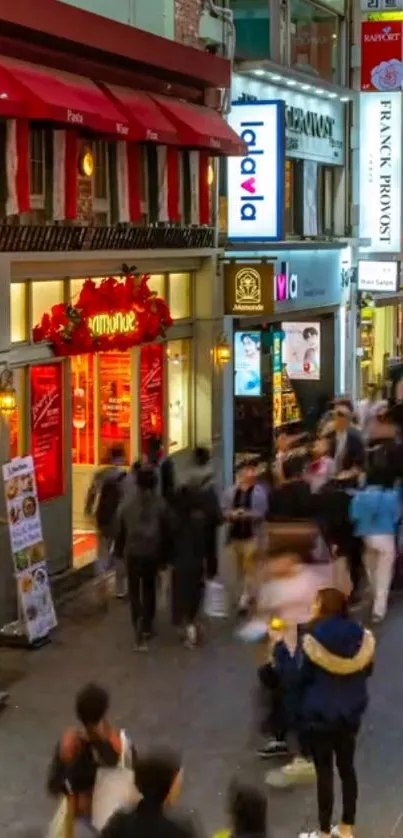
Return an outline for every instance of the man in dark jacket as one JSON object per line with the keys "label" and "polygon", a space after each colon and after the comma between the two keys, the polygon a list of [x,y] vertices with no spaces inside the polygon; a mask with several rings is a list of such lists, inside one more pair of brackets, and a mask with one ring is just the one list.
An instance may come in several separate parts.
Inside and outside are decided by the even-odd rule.
{"label": "man in dark jacket", "polygon": [[181,790],[182,772],[180,760],[174,754],[153,754],[139,759],[136,763],[136,786],[142,797],[136,808],[119,811],[113,816],[101,834],[101,838],[196,838],[196,830],[191,821],[175,818],[169,813],[168,808],[174,805]]}
{"label": "man in dark jacket", "polygon": [[337,404],[334,411],[334,431],[330,439],[330,453],[335,461],[335,470],[337,474],[349,472],[355,469],[362,470],[365,464],[365,449],[360,430],[352,425],[352,413],[349,407],[344,404]]}

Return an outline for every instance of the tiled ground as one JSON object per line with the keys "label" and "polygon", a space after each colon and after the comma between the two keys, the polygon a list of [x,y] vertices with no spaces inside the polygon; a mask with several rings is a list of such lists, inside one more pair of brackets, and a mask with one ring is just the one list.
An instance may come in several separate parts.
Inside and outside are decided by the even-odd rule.
{"label": "tiled ground", "polygon": [[[154,742],[174,745],[183,750],[186,769],[184,804],[198,812],[208,836],[223,824],[225,790],[229,779],[235,772],[261,783],[264,771],[251,750],[252,715],[251,692],[254,676],[254,653],[233,639],[229,624],[215,624],[204,648],[190,653],[178,647],[174,635],[164,626],[151,654],[145,657],[135,656],[131,650],[131,632],[125,603],[113,603],[109,615],[95,618],[76,611],[63,623],[53,644],[37,652],[15,654],[0,650],[0,671],[8,678],[11,669],[18,669],[19,677],[10,685],[11,705],[0,717],[0,835],[4,838],[42,838],[51,808],[44,794],[44,780],[51,750],[62,728],[71,718],[72,701],[76,688],[86,680],[96,679],[105,683],[113,693],[113,716],[117,724],[128,728],[141,746]],[[378,660],[372,683],[372,702],[359,747],[359,767],[361,792],[358,836],[362,838],[403,838],[403,604],[396,603],[379,638]],[[273,838],[291,838],[307,823],[314,812],[312,788],[270,793],[270,816]]]}

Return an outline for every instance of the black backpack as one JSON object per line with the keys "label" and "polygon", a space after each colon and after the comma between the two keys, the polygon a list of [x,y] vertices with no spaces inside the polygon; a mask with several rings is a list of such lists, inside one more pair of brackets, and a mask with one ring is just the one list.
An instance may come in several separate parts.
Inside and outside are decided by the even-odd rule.
{"label": "black backpack", "polygon": [[57,746],[50,767],[47,786],[50,793],[55,796],[68,792],[75,794],[92,793],[95,785],[97,771],[99,767],[116,767],[119,761],[119,757],[109,740],[94,740],[90,741],[77,734],[77,742],[72,760],[67,763],[61,759],[60,750],[60,745]]}
{"label": "black backpack", "polygon": [[126,476],[126,471],[115,469],[110,469],[103,478],[97,506],[95,516],[98,529],[101,531],[112,526],[122,495],[122,482]]}

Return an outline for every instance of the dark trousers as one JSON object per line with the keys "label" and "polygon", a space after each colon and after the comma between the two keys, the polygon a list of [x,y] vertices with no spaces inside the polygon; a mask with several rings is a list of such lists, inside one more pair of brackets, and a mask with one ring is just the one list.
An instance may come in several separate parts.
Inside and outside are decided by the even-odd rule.
{"label": "dark trousers", "polygon": [[156,610],[156,589],[158,569],[157,563],[149,559],[140,560],[136,559],[128,562],[128,589],[132,623],[138,640],[145,634],[151,633]]}
{"label": "dark trousers", "polygon": [[179,626],[188,625],[193,625],[196,619],[202,603],[204,588],[203,567],[197,567],[193,569],[174,568],[172,574],[172,618],[174,625]]}
{"label": "dark trousers", "polygon": [[345,554],[346,556],[353,588],[353,593],[357,594],[363,582],[365,575],[362,553],[363,553],[362,539],[357,537],[352,536],[348,543]]}
{"label": "dark trousers", "polygon": [[333,764],[335,759],[342,786],[342,823],[348,826],[354,826],[355,822],[358,791],[357,778],[354,765],[357,733],[357,728],[343,725],[332,729],[320,729],[309,731],[309,737],[310,747],[317,774],[317,794],[320,830],[326,834],[330,834],[334,801],[334,775]]}

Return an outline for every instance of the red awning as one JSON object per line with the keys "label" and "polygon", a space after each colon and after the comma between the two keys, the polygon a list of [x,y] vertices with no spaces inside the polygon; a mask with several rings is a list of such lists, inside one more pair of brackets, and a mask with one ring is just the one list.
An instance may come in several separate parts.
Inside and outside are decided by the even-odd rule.
{"label": "red awning", "polygon": [[111,99],[129,123],[130,129],[130,138],[139,142],[150,142],[169,145],[178,145],[179,141],[178,134],[175,128],[155,102],[148,94],[123,87],[99,83],[100,87]]}
{"label": "red awning", "polygon": [[89,129],[105,134],[127,138],[130,134],[128,122],[111,100],[94,82],[89,79],[7,58],[0,57],[0,73],[14,85],[24,101],[25,115],[31,119],[46,120]]}
{"label": "red awning", "polygon": [[27,103],[22,93],[18,87],[4,70],[0,66],[0,116],[12,118],[21,117],[25,117],[27,112]]}
{"label": "red awning", "polygon": [[188,103],[162,96],[152,96],[161,109],[173,123],[179,134],[179,145],[210,150],[213,155],[244,156],[247,152],[247,146],[217,111],[201,106]]}

